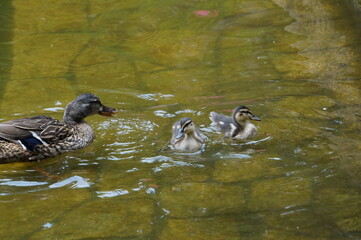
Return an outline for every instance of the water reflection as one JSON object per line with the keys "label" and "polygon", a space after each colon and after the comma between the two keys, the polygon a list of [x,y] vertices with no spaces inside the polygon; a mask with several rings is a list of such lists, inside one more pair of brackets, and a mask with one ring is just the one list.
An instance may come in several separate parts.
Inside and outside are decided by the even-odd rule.
{"label": "water reflection", "polygon": [[47,182],[43,182],[27,181],[12,181],[9,179],[1,179],[0,181],[0,185],[7,186],[27,187],[35,186],[39,186],[47,184]]}
{"label": "water reflection", "polygon": [[[128,190],[116,189],[117,190],[107,191],[101,191],[96,193],[98,193],[100,198],[114,197],[124,195],[129,193],[129,191]],[[138,190],[137,188],[136,190]]]}
{"label": "water reflection", "polygon": [[[89,118],[97,136],[96,141],[86,149],[41,162],[0,166],[0,211],[3,215],[0,236],[5,239],[21,238],[36,239],[58,238],[71,239],[81,238],[208,239],[284,239],[337,239],[360,238],[360,183],[358,158],[360,141],[359,74],[359,33],[345,5],[335,0],[310,1],[306,0],[295,2],[284,0],[260,1],[157,1],[93,1],[77,2],[65,0],[56,4],[12,2],[15,6],[1,9],[14,23],[11,51],[4,55],[13,62],[9,72],[0,76],[8,81],[2,92],[2,119],[9,119],[16,114],[24,116],[47,114],[61,119],[63,105],[80,92],[92,92],[100,96],[104,102],[114,102],[121,110],[114,119]],[[212,111],[230,112],[236,105],[248,105],[265,120],[259,125],[259,137],[249,142],[226,141],[210,124],[208,113]],[[205,151],[190,154],[176,153],[170,150],[158,151],[170,141],[172,123],[186,116],[191,117],[208,137]],[[202,18],[193,14],[208,10],[216,15]]]}
{"label": "water reflection", "polygon": [[85,179],[79,176],[74,176],[72,177],[71,177],[53,184],[50,185],[49,188],[56,188],[63,187],[72,183],[71,188],[86,188],[90,187],[92,183],[90,183]]}
{"label": "water reflection", "polygon": [[12,62],[13,52],[12,53],[13,29],[14,25],[13,20],[13,14],[14,8],[12,5],[11,1],[2,1],[0,4],[0,9],[4,9],[4,11],[1,11],[0,22],[0,80],[0,97],[2,97],[5,91],[7,82],[10,78],[10,74]]}

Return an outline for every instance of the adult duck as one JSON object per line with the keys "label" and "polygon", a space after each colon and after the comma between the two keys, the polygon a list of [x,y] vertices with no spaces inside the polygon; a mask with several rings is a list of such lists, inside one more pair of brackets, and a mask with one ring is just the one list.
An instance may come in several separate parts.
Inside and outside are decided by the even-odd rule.
{"label": "adult duck", "polygon": [[56,156],[62,153],[84,148],[90,144],[95,138],[94,132],[92,128],[84,119],[88,116],[98,114],[108,117],[117,112],[117,110],[103,105],[97,95],[86,93],[80,95],[67,105],[64,112],[63,120],[60,121],[49,116],[37,116],[33,117],[16,119],[0,123],[0,163],[16,162],[21,161],[33,161],[40,160]]}

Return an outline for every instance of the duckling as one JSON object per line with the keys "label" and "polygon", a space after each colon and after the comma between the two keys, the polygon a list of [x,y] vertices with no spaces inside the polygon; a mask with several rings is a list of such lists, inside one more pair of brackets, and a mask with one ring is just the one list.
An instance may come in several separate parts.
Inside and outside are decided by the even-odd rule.
{"label": "duckling", "polygon": [[201,149],[203,145],[205,140],[204,137],[195,126],[195,125],[191,119],[187,117],[185,117],[178,121],[173,125],[172,131],[172,135],[171,144],[173,145],[174,149],[181,151],[193,152],[197,151]]}
{"label": "duckling", "polygon": [[258,130],[256,126],[252,124],[249,120],[261,121],[261,119],[252,114],[249,108],[242,106],[238,106],[233,110],[232,117],[227,116],[213,112],[210,113],[210,120],[224,133],[224,137],[229,138],[243,140],[250,138],[256,137],[258,133]]}
{"label": "duckling", "polygon": [[67,105],[64,112],[63,120],[60,121],[49,116],[37,116],[33,117],[16,119],[0,123],[0,163],[16,162],[21,161],[31,161],[40,160],[56,156],[62,153],[79,149],[84,148],[96,139],[92,128],[88,123],[84,121],[84,118],[91,115],[98,114],[109,117],[118,110],[103,105],[97,95],[86,93],[80,95]]}

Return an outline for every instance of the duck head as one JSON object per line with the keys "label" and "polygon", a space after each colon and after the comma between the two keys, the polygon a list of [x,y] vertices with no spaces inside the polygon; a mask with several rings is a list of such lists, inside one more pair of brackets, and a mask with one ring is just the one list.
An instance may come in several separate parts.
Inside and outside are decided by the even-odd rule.
{"label": "duck head", "polygon": [[64,113],[63,122],[70,124],[79,123],[86,117],[92,115],[97,114],[105,116],[110,117],[118,111],[114,108],[108,107],[102,104],[100,100],[96,95],[90,93],[86,93],[80,95],[67,105]]}
{"label": "duck head", "polygon": [[252,113],[249,108],[248,108],[244,106],[239,106],[233,110],[233,117],[235,121],[241,125],[245,122],[250,120],[261,121],[261,119],[254,115]]}

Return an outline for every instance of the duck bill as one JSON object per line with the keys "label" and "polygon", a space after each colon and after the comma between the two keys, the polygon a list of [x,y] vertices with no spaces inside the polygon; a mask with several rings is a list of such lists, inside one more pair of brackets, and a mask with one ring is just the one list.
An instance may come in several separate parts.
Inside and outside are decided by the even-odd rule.
{"label": "duck bill", "polygon": [[180,129],[175,138],[178,139],[182,138],[184,135],[184,130],[182,129]]}
{"label": "duck bill", "polygon": [[103,105],[101,111],[99,111],[99,114],[103,116],[112,117],[113,115],[114,114],[118,112],[117,109],[109,107]]}
{"label": "duck bill", "polygon": [[258,117],[253,115],[251,118],[251,120],[260,121],[262,120]]}

